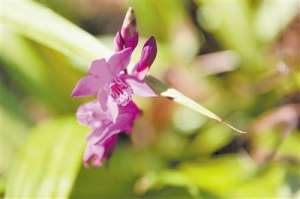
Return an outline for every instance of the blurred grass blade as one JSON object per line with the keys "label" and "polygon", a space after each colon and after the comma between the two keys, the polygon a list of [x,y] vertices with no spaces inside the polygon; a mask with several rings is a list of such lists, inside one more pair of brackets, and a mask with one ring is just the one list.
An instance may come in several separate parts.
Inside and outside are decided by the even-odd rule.
{"label": "blurred grass blade", "polygon": [[233,130],[239,133],[248,133],[246,132],[238,129],[223,120],[222,118],[210,111],[206,108],[187,97],[175,89],[173,88],[169,88],[153,76],[146,76],[146,81],[149,85],[157,94],[170,99],[176,102],[197,112],[217,121],[227,126]]}
{"label": "blurred grass blade", "polygon": [[292,21],[299,12],[300,6],[300,0],[264,0],[261,4],[256,12],[255,25],[257,35],[264,41],[269,42],[271,41]]}
{"label": "blurred grass blade", "polygon": [[82,152],[85,141],[85,129],[77,125],[75,120],[73,119],[66,118],[45,123],[34,129],[31,135],[28,139],[19,157],[13,167],[9,177],[7,186],[6,199],[15,198],[68,198],[69,195],[74,182],[81,165]]}
{"label": "blurred grass blade", "polygon": [[11,113],[6,111],[4,107],[0,106],[0,198],[2,198],[2,193],[5,189],[4,184],[5,186],[7,174],[11,167],[17,151],[20,150],[20,146],[21,146],[23,142],[25,137],[26,137],[25,132],[27,132],[27,126],[23,121],[19,120],[20,118],[15,117]]}
{"label": "blurred grass blade", "polygon": [[183,65],[192,61],[199,49],[200,43],[197,32],[192,22],[187,9],[186,10],[186,2],[181,0],[168,0],[160,1],[138,0],[131,0],[130,3],[133,7],[137,16],[137,20],[139,31],[142,35],[147,35],[150,33],[156,37],[159,41],[164,42],[168,41],[170,45],[170,50],[173,62],[183,63]]}
{"label": "blurred grass blade", "polygon": [[18,118],[30,123],[30,120],[26,114],[24,109],[21,105],[20,101],[17,96],[15,96],[13,92],[11,92],[2,82],[0,77],[0,105],[2,105],[5,109]]}
{"label": "blurred grass blade", "polygon": [[[60,80],[57,78],[49,78],[56,74],[50,70],[55,67],[49,69],[45,57],[41,57],[41,51],[37,51],[35,47],[29,40],[21,36],[14,31],[7,27],[0,24],[0,34],[2,41],[0,47],[0,58],[4,62],[3,66],[9,75],[13,80],[13,82],[22,86],[22,88],[45,103],[50,107],[57,112],[65,112],[73,110],[74,104],[70,100],[69,95],[63,98],[60,93],[63,93],[58,91],[59,89],[54,87],[55,83]],[[65,90],[68,89],[67,84],[63,82],[64,88]],[[64,71],[64,67],[59,66],[61,67],[60,72]],[[60,63],[58,59],[56,59],[56,64]],[[69,76],[73,73],[69,71]]]}
{"label": "blurred grass blade", "polygon": [[27,37],[56,50],[66,55],[75,61],[79,62],[81,66],[86,65],[91,60],[100,56],[109,56],[110,51],[95,38],[75,25],[68,21],[51,10],[32,1],[26,0],[2,0],[1,3],[0,22],[12,27]]}
{"label": "blurred grass blade", "polygon": [[197,198],[199,196],[199,192],[198,188],[188,177],[181,173],[177,171],[169,170],[161,170],[163,171],[155,172],[150,172],[145,175],[137,181],[134,187],[135,192],[139,193],[140,194],[144,194],[148,191],[154,188],[162,188],[166,186],[182,187],[187,189],[188,192],[193,196]]}
{"label": "blurred grass blade", "polygon": [[256,165],[251,161],[253,160],[237,156],[227,156],[219,157],[219,158],[203,160],[200,162],[192,162],[179,164],[175,169],[169,169],[152,172],[147,174],[137,181],[135,188],[141,192],[145,192],[157,188],[162,188],[170,186],[181,187],[185,187],[192,195],[197,196],[199,190],[196,188],[218,194],[218,196],[224,196],[234,190],[242,183],[251,176],[254,171],[255,173]]}
{"label": "blurred grass blade", "polygon": [[261,50],[258,45],[253,29],[251,27],[251,9],[250,4],[248,0],[228,0],[224,1],[220,0],[196,0],[199,6],[199,14],[198,19],[202,26],[204,26],[208,31],[212,32],[218,41],[226,47],[238,52],[242,59],[241,58],[242,63],[246,64],[252,71],[254,65],[260,64],[261,60]]}

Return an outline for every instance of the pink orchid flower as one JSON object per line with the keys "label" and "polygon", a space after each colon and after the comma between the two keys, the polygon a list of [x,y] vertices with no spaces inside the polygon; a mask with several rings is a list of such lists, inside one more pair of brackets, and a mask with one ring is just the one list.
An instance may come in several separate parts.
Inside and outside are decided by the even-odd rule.
{"label": "pink orchid flower", "polygon": [[150,37],[145,43],[139,60],[130,71],[128,67],[132,53],[138,42],[138,34],[136,30],[136,23],[133,11],[130,7],[128,11],[121,29],[115,36],[115,53],[107,60],[103,58],[99,59],[93,61],[88,71],[88,74],[79,80],[72,92],[72,96],[77,97],[92,96],[96,96],[98,99],[80,106],[77,112],[77,118],[80,123],[91,128],[91,132],[87,138],[88,142],[84,156],[84,165],[88,166],[90,162],[95,166],[100,166],[104,160],[108,158],[116,145],[119,133],[124,132],[130,134],[135,120],[140,114],[140,110],[132,100],[133,95],[137,95],[146,97],[157,96],[145,82],[144,79],[152,64],[156,56],[157,50],[156,42],[154,37]]}
{"label": "pink orchid flower", "polygon": [[95,95],[99,101],[102,108],[105,111],[109,110],[112,119],[115,120],[118,114],[118,105],[125,106],[132,100],[132,96],[135,95],[146,97],[157,96],[148,85],[144,82],[144,78],[148,71],[156,56],[157,49],[154,37],[150,37],[144,45],[140,59],[133,69],[132,71],[128,71],[127,67],[129,63],[132,52],[132,48],[130,47],[114,53],[107,61],[105,59],[101,59],[93,61],[88,72],[88,75],[82,78],[77,84],[72,93],[73,97],[91,96]]}
{"label": "pink orchid flower", "polygon": [[117,141],[117,135],[122,132],[129,134],[131,133],[134,122],[136,118],[140,115],[140,111],[134,102],[130,102],[125,106],[120,106],[118,115],[115,122],[110,119],[106,112],[104,112],[101,106],[97,100],[81,105],[77,112],[77,118],[80,123],[89,127],[92,128],[92,132],[88,135],[87,139],[88,143],[84,157],[84,163],[87,167],[90,161],[95,166],[100,166],[103,160],[108,158],[114,147]]}

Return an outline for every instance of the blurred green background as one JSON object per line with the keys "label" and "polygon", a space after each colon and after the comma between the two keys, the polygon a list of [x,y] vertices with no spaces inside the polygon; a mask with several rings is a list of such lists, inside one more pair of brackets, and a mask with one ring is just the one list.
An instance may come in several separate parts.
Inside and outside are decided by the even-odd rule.
{"label": "blurred green background", "polygon": [[[0,198],[61,199],[65,198],[80,199],[230,199],[247,199],[300,198],[300,0],[113,0],[0,0]],[[148,99],[136,98],[143,111],[143,115],[136,123],[131,137],[122,136],[112,157],[100,168],[83,168],[82,155],[88,130],[77,123],[75,117],[76,108],[85,100],[71,99],[70,94],[76,82],[86,71],[92,59],[108,56],[112,50],[114,33],[119,30],[126,10],[130,5],[135,9],[141,41],[153,34],[158,40],[158,56],[151,69],[152,74],[225,118],[236,126],[249,132],[245,135],[240,135],[219,124],[163,98]],[[136,53],[135,61],[140,53]]]}

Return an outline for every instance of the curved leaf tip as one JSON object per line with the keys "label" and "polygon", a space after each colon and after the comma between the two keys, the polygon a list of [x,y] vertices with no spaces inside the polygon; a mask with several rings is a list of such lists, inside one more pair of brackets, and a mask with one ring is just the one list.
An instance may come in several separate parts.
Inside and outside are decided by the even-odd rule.
{"label": "curved leaf tip", "polygon": [[204,115],[209,118],[213,119],[225,125],[235,131],[243,134],[248,132],[239,129],[226,122],[220,117],[206,108],[201,105],[193,100],[187,97],[175,89],[174,88],[170,88],[163,83],[159,80],[152,76],[146,76],[145,80],[150,87],[152,88],[155,93],[162,96],[172,100],[179,104],[180,104],[203,115]]}

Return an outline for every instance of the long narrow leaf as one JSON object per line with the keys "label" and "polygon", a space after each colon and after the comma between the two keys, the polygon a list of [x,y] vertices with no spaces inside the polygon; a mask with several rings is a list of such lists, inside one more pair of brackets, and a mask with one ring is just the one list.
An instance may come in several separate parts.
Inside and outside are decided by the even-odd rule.
{"label": "long narrow leaf", "polygon": [[107,56],[111,52],[95,38],[88,33],[82,30],[78,27],[49,9],[29,0],[2,0],[1,3],[0,22],[4,23],[30,38],[38,42],[54,49],[58,51],[80,63],[78,66],[86,65],[90,60],[100,56]]}
{"label": "long narrow leaf", "polygon": [[247,132],[238,129],[226,122],[220,117],[201,105],[197,103],[191,99],[187,97],[175,89],[173,88],[169,88],[157,79],[151,76],[146,76],[146,81],[155,92],[160,95],[164,97],[166,97],[188,108],[206,116],[219,122],[222,123],[235,131],[239,133],[245,133]]}
{"label": "long narrow leaf", "polygon": [[78,172],[81,165],[81,161],[82,153],[85,141],[84,137],[86,129],[81,127],[72,119],[67,118],[45,123],[35,129],[24,147],[19,158],[15,163],[8,180],[6,196],[6,199],[15,198],[68,198],[72,187]]}
{"label": "long narrow leaf", "polygon": [[[72,104],[69,97],[61,97],[59,90],[59,88],[55,87],[53,81],[50,77],[54,75],[48,67],[49,63],[44,59],[30,41],[15,32],[0,24],[0,36],[3,41],[0,46],[0,56],[1,60],[6,64],[2,65],[7,72],[9,76],[13,81],[17,85],[19,85],[33,96],[37,98],[42,101],[50,107],[57,112],[66,112],[72,110]],[[68,78],[73,74],[70,72]],[[60,63],[57,59],[55,63]],[[60,79],[56,78],[55,80],[56,82]],[[64,89],[69,88],[65,86]],[[60,71],[64,71],[62,68]]]}
{"label": "long narrow leaf", "polygon": [[256,32],[259,38],[264,41],[269,42],[276,38],[280,32],[286,28],[299,12],[300,0],[262,0],[261,4],[256,12],[255,21],[254,25],[255,25]]}

